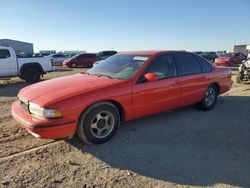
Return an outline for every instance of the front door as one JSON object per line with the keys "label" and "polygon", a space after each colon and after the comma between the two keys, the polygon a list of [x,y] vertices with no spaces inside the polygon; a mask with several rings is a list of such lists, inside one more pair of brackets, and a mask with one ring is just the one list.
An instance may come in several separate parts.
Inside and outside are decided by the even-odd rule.
{"label": "front door", "polygon": [[[170,54],[161,54],[156,57],[148,66],[145,70],[138,82],[133,86],[133,94],[132,98],[134,113],[134,118],[142,117],[143,116],[165,111],[171,109],[176,108],[180,106],[180,86],[179,77],[177,77],[176,65],[173,56]],[[152,73],[156,74],[158,79],[154,81],[150,82],[143,78],[146,73]]]}

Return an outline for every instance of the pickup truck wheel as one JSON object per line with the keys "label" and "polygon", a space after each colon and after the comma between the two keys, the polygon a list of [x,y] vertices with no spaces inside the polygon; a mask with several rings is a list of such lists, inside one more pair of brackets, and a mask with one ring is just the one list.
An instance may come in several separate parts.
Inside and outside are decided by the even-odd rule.
{"label": "pickup truck wheel", "polygon": [[210,110],[214,108],[217,101],[218,90],[217,86],[213,84],[214,85],[210,85],[207,90],[203,99],[199,104],[198,102],[198,108],[202,110],[206,111]]}
{"label": "pickup truck wheel", "polygon": [[112,104],[107,102],[102,102],[104,103],[99,103],[92,106],[83,114],[81,115],[78,126],[77,131],[79,138],[83,141],[88,144],[101,144],[108,141],[114,136],[118,129],[120,122],[120,117],[119,112],[116,107]]}
{"label": "pickup truck wheel", "polygon": [[34,83],[40,81],[40,75],[41,77],[40,72],[38,69],[34,68],[28,68],[24,70],[21,76],[27,83]]}

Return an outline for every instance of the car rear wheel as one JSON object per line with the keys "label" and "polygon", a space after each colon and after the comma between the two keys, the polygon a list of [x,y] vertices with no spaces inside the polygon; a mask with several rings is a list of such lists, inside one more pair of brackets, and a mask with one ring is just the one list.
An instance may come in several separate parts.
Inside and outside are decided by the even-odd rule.
{"label": "car rear wheel", "polygon": [[210,85],[207,90],[203,99],[199,104],[198,102],[198,108],[205,111],[210,110],[214,108],[217,101],[218,90],[217,86],[213,84],[214,85]]}
{"label": "car rear wheel", "polygon": [[232,60],[230,63],[229,61],[229,66],[234,66],[234,62]]}
{"label": "car rear wheel", "polygon": [[101,144],[108,141],[114,136],[118,129],[120,122],[120,117],[119,112],[116,107],[112,104],[107,102],[103,102],[94,105],[89,108],[86,112],[81,115],[78,126],[77,131],[77,133],[80,139],[86,143],[91,144]]}

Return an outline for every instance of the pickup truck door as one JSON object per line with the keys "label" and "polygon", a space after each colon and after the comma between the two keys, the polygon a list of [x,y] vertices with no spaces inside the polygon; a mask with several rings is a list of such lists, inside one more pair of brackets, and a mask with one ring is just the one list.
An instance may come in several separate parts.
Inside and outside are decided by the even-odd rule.
{"label": "pickup truck door", "polygon": [[0,49],[0,77],[8,76],[12,76],[17,75],[17,62],[16,57],[14,53],[14,50],[13,52],[8,49]]}

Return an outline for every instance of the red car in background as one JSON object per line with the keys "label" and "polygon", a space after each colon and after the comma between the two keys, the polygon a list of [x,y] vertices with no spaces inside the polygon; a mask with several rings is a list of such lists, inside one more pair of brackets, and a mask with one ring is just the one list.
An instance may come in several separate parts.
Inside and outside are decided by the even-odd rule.
{"label": "red car in background", "polygon": [[243,60],[246,60],[246,55],[240,52],[236,53],[229,53],[224,56],[219,57],[215,59],[215,65],[220,66],[231,66],[239,64],[241,64]]}
{"label": "red car in background", "polygon": [[67,59],[63,62],[63,66],[75,68],[74,67],[82,66],[80,67],[92,67],[94,63],[95,62],[101,59],[100,58],[100,57],[93,53],[87,53],[83,54],[78,54],[69,59]]}

